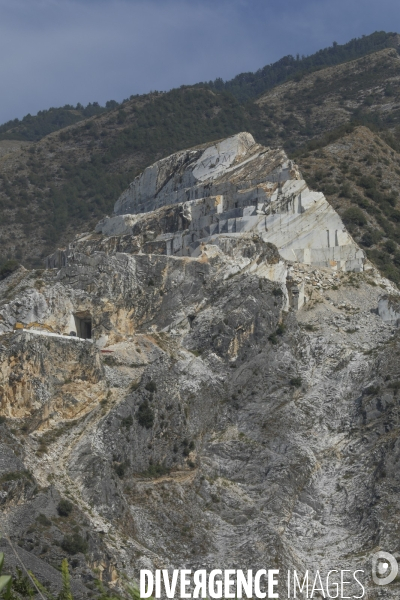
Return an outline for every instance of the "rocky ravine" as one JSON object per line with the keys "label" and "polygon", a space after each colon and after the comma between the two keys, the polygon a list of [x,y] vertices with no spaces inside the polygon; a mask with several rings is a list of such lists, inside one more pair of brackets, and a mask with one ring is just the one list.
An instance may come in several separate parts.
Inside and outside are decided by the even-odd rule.
{"label": "rocky ravine", "polygon": [[[27,272],[22,268],[0,284],[1,382],[0,526],[29,568],[56,589],[60,580],[54,567],[69,555],[76,596],[96,595],[95,578],[122,591],[127,578],[137,580],[140,568],[195,568],[361,569],[370,572],[371,555],[379,549],[399,552],[399,359],[397,290],[369,265],[322,194],[309,191],[296,166],[281,152],[261,148],[245,133],[220,143],[173,156],[153,166],[116,203],[116,215],[48,259],[48,270]],[[69,516],[60,516],[56,508],[63,497],[75,506]],[[379,591],[381,597],[398,598],[398,583]],[[6,537],[0,542],[11,564],[15,562]],[[365,580],[371,599],[378,595],[368,575]],[[154,212],[144,211],[149,201]]]}

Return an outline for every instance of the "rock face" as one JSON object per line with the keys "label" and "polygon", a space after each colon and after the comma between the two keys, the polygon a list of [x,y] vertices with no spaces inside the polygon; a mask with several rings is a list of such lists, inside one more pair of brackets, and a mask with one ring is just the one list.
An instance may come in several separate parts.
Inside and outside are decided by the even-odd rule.
{"label": "rock face", "polygon": [[145,170],[120,197],[115,205],[116,217],[102,221],[95,230],[109,236],[131,233],[134,223],[132,214],[145,213],[167,206],[178,205],[175,209],[179,215],[174,227],[165,227],[155,240],[166,254],[178,256],[199,256],[202,243],[218,244],[221,234],[236,236],[249,232],[255,232],[278,247],[281,256],[287,260],[328,267],[333,266],[342,270],[363,271],[364,254],[355,244],[347,232],[340,218],[321,193],[310,191],[294,163],[288,159],[283,151],[265,148],[256,143],[250,134],[242,133],[207,147],[178,153],[160,161]]}
{"label": "rock face", "polygon": [[[398,355],[400,347],[397,330],[377,313],[384,293],[393,307],[400,293],[373,269],[364,270],[364,257],[322,195],[309,191],[295,165],[281,152],[261,148],[245,133],[211,146],[179,153],[149,168],[116,203],[116,214],[48,259],[45,272],[19,270],[0,284],[2,445],[8,460],[0,460],[1,528],[41,570],[42,576],[53,582],[52,565],[70,552],[78,596],[98,573],[105,583],[123,589],[124,576],[137,580],[140,568],[215,568],[300,570],[365,569],[364,583],[372,597],[377,593],[369,577],[371,557],[379,548],[394,552],[399,545],[398,512]],[[56,505],[63,496],[73,503],[71,516],[59,516]],[[398,583],[386,589],[386,598],[398,598]],[[285,597],[284,579],[279,593]]]}

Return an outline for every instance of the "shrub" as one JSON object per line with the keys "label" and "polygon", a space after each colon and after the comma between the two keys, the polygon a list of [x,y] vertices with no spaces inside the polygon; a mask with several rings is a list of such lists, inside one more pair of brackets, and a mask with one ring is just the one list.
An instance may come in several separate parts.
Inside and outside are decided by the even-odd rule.
{"label": "shrub", "polygon": [[301,377],[297,376],[298,377],[291,378],[289,382],[290,384],[290,386],[298,388],[301,387],[302,383],[302,381]]}
{"label": "shrub", "polygon": [[366,189],[370,190],[371,189],[375,189],[377,186],[377,181],[373,176],[369,175],[364,175],[357,181],[357,185]]}
{"label": "shrub", "polygon": [[[16,576],[13,577],[12,584],[12,590],[18,593],[24,598],[29,597],[27,598],[32,598],[33,594],[33,590],[31,587],[30,582],[27,576],[23,574],[22,570],[16,567]],[[16,597],[13,594],[9,597],[14,598]],[[7,596],[4,597],[7,598]]]}
{"label": "shrub", "polygon": [[87,551],[88,545],[86,541],[81,535],[77,533],[73,533],[72,535],[66,535],[63,540],[61,544],[61,548],[69,554],[85,553]]}
{"label": "shrub", "polygon": [[280,323],[277,328],[276,333],[276,335],[280,335],[280,336],[284,334],[286,328],[285,327],[282,323]]}
{"label": "shrub", "polygon": [[147,429],[152,429],[154,422],[154,415],[153,411],[148,402],[148,400],[144,400],[140,405],[137,413],[137,417],[139,424]]}
{"label": "shrub", "polygon": [[355,207],[349,207],[343,214],[343,220],[346,225],[351,226],[364,226],[367,222],[366,218],[363,212],[359,208]]}
{"label": "shrub", "polygon": [[119,478],[124,478],[126,469],[126,465],[125,463],[122,463],[114,465],[114,469]]}
{"label": "shrub", "polygon": [[69,516],[73,509],[73,504],[69,501],[65,499],[61,499],[57,506],[57,511],[60,516],[67,517]]}
{"label": "shrub", "polygon": [[385,243],[385,247],[387,251],[391,254],[392,254],[396,251],[397,245],[393,240],[387,240]]}
{"label": "shrub", "polygon": [[157,390],[156,385],[154,381],[150,381],[145,385],[145,389],[150,392],[153,393]]}
{"label": "shrub", "polygon": [[52,523],[50,519],[48,519],[48,517],[42,513],[40,513],[36,519],[37,522],[42,525],[46,527],[48,527],[52,525]]}
{"label": "shrub", "polygon": [[371,247],[374,243],[374,239],[372,234],[369,232],[365,232],[367,233],[364,233],[360,241],[361,241],[361,244],[367,247]]}
{"label": "shrub", "polygon": [[274,288],[272,291],[272,293],[275,297],[279,297],[283,296],[283,292],[281,288]]}
{"label": "shrub", "polygon": [[342,185],[339,196],[341,197],[350,198],[351,196],[351,189],[350,185],[348,181],[344,181]]}
{"label": "shrub", "polygon": [[171,470],[163,464],[158,463],[154,464],[150,463],[149,467],[147,471],[143,473],[143,475],[149,477],[153,478],[160,477],[160,476],[168,474]]}
{"label": "shrub", "polygon": [[129,429],[132,427],[133,423],[133,419],[132,415],[130,415],[127,417],[122,418],[121,423],[121,427],[125,427],[125,428]]}

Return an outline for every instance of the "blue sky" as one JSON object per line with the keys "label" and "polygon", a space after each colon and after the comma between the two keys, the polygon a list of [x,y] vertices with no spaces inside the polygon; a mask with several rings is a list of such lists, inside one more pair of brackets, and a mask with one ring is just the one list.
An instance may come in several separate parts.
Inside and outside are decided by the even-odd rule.
{"label": "blue sky", "polygon": [[253,71],[288,54],[309,54],[336,41],[340,43],[377,30],[400,31],[400,0],[0,0],[0,79],[1,83],[0,122],[50,107],[94,101],[104,102],[109,99],[121,100],[133,94],[175,87],[221,77],[226,80],[243,71]]}

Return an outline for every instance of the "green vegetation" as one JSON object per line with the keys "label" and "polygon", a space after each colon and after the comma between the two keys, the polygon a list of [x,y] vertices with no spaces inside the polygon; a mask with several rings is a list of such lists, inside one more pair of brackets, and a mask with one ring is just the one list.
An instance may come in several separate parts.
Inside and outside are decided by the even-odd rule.
{"label": "green vegetation", "polygon": [[296,377],[291,378],[289,382],[290,386],[297,388],[301,387],[302,385],[302,381],[301,377],[298,376]]}
{"label": "green vegetation", "polygon": [[365,215],[359,208],[351,207],[345,211],[342,216],[344,222],[350,230],[355,226],[364,226],[367,222]]}
{"label": "green vegetation", "polygon": [[0,597],[6,600],[10,597],[11,591],[11,586],[12,580],[11,576],[2,574],[4,562],[4,553],[0,553]]}
{"label": "green vegetation", "polygon": [[[301,327],[307,331],[315,331],[319,329],[314,325],[310,323],[305,323],[307,324],[300,324],[300,328]],[[332,286],[332,289],[338,289],[338,287],[336,286]]]}
{"label": "green vegetation", "polygon": [[276,297],[281,297],[283,296],[283,292],[281,288],[275,288],[272,290],[272,294]]}
{"label": "green vegetation", "polygon": [[69,501],[65,499],[61,499],[57,506],[57,511],[60,516],[64,517],[68,517],[71,513],[73,509],[73,504]]}
{"label": "green vegetation", "polygon": [[49,134],[74,124],[82,120],[105,112],[114,108],[119,105],[114,101],[107,101],[106,107],[102,107],[96,102],[90,103],[84,108],[79,102],[76,107],[69,105],[59,108],[51,108],[47,110],[39,111],[35,117],[29,114],[20,120],[18,119],[11,120],[0,126],[0,140],[7,139],[26,141],[37,141]]}
{"label": "green vegetation", "polygon": [[25,479],[29,480],[33,480],[31,473],[28,471],[18,471],[16,472],[10,472],[5,474],[0,477],[0,484],[3,483],[12,481],[16,481]]}
{"label": "green vegetation", "polygon": [[[244,109],[236,99],[226,93],[215,95],[206,89],[181,88],[158,96],[140,107],[132,106],[130,118],[125,127],[119,129],[110,136],[105,147],[96,145],[87,160],[74,161],[65,156],[59,170],[63,185],[55,185],[52,167],[41,166],[37,157],[31,159],[29,177],[15,178],[13,182],[3,179],[3,191],[19,206],[18,219],[25,227],[27,234],[33,229],[31,212],[24,209],[31,197],[29,184],[39,187],[39,193],[34,197],[39,206],[38,215],[33,217],[39,219],[47,245],[50,249],[56,244],[69,225],[101,218],[105,213],[110,213],[117,198],[142,168],[162,157],[182,149],[231,135],[239,131],[253,129]],[[80,127],[71,130],[72,142],[88,136],[95,140],[101,133],[91,120],[93,126],[88,129]],[[119,165],[116,170],[114,166],[132,155],[140,156],[140,167],[121,171]]]}
{"label": "green vegetation", "polygon": [[[329,66],[340,64],[395,45],[394,34],[381,31],[359,38],[355,38],[346,44],[340,45],[334,42],[332,46],[321,50],[309,56],[286,56],[274,63],[266,66],[255,72],[250,72],[239,74],[231,80],[225,82],[220,78],[210,82],[197,84],[199,88],[206,86],[216,92],[227,92],[241,102],[245,102],[258,96],[288,79],[301,80],[305,75]],[[37,141],[49,134],[77,123],[83,120],[120,107],[116,118],[119,123],[123,123],[126,119],[125,100],[120,104],[113,100],[109,100],[103,108],[98,102],[90,103],[85,107],[78,103],[75,107],[71,105],[39,111],[35,117],[29,114],[20,120],[15,118],[0,126],[0,139],[11,139],[29,141]],[[387,85],[384,92],[389,96],[393,95],[393,86]]]}
{"label": "green vegetation", "polygon": [[139,406],[137,414],[137,419],[140,425],[148,429],[152,429],[154,422],[154,413],[152,409],[149,404],[148,400],[146,398]]}
{"label": "green vegetation", "polygon": [[[387,132],[387,124],[382,122],[379,126],[369,126],[368,145],[365,150],[357,141],[358,131],[353,124],[338,129],[318,140],[311,142],[301,151],[297,152],[297,160],[305,165],[305,176],[312,188],[324,192],[333,206],[338,210],[355,241],[363,247],[369,260],[374,263],[383,275],[400,285],[400,254],[398,243],[400,236],[400,212],[399,207],[400,171],[398,167],[400,163],[400,127],[396,126],[392,133]],[[329,144],[343,137],[348,142],[352,145],[352,150],[345,155],[340,162],[331,154]],[[332,180],[339,180],[338,171],[342,184],[341,189],[346,188],[346,194],[341,194],[339,188],[333,189]],[[309,172],[311,160],[313,171]]]}
{"label": "green vegetation", "polygon": [[130,384],[129,388],[130,392],[134,392],[139,388],[140,384],[140,382],[138,381],[134,381]]}
{"label": "green vegetation", "polygon": [[16,567],[16,575],[12,579],[11,593],[10,600],[16,600],[22,596],[24,598],[32,598],[35,592],[31,585],[30,579],[24,574],[20,568]]}
{"label": "green vegetation", "polygon": [[[99,592],[100,592],[100,596],[97,596],[98,600],[125,600],[125,596],[123,599],[120,595],[116,594],[114,590],[106,589],[103,584],[100,580],[96,580],[96,586]],[[127,591],[130,596],[136,600],[136,598],[133,594],[130,587]],[[140,600],[140,595],[138,595],[137,600]],[[138,588],[133,588],[131,589],[135,590]],[[151,597],[150,600],[154,600]]]}
{"label": "green vegetation", "polygon": [[284,333],[286,329],[286,328],[283,323],[279,323],[279,324],[276,330],[276,335],[282,336]]}
{"label": "green vegetation", "polygon": [[193,440],[189,442],[186,438],[182,441],[183,451],[183,455],[186,457],[188,457],[191,451],[193,451],[195,448],[195,444]]}
{"label": "green vegetation", "polygon": [[129,461],[124,461],[126,462],[118,463],[114,463],[113,467],[115,471],[119,478],[123,479],[126,473],[126,470],[129,466]]}
{"label": "green vegetation", "polygon": [[87,542],[79,533],[75,532],[71,535],[66,535],[63,540],[61,544],[61,548],[69,554],[86,553],[88,546]]}
{"label": "green vegetation", "polygon": [[395,33],[388,33],[381,31],[359,38],[355,38],[346,44],[340,45],[334,42],[332,46],[321,50],[307,57],[298,55],[294,57],[289,55],[272,64],[266,66],[255,72],[243,73],[226,82],[219,78],[208,83],[211,89],[218,91],[228,91],[241,101],[249,100],[258,96],[288,79],[299,81],[307,74],[317,71],[323,68],[343,63],[395,45]]}
{"label": "green vegetation", "polygon": [[40,513],[36,519],[36,522],[45,527],[48,527],[52,525],[52,523],[50,519],[45,515],[42,513]]}
{"label": "green vegetation", "polygon": [[[67,559],[63,559],[60,567],[53,565],[61,572],[62,586],[60,591],[56,597],[39,581],[32,571],[27,570],[25,575],[20,567],[17,567],[15,576],[2,575],[2,571],[4,562],[4,554],[0,552],[0,599],[5,600],[19,600],[22,598],[32,598],[39,593],[41,597],[50,600],[74,600],[71,587],[71,579],[69,571],[69,567]],[[121,596],[110,590],[106,589],[100,580],[96,580],[95,585],[98,590],[96,597],[99,600],[123,600]],[[126,591],[133,600],[140,600],[139,592],[136,585],[130,587],[126,587]],[[73,554],[87,550],[87,544],[81,540],[78,545],[81,549],[68,553]],[[94,594],[89,593],[88,598]],[[75,546],[77,545],[77,541],[74,541]],[[94,588],[89,585],[90,589]]]}
{"label": "green vegetation", "polygon": [[284,332],[285,334],[286,329],[285,325],[283,323],[279,323],[277,329],[273,333],[268,336],[268,340],[274,345],[278,344],[279,338],[278,340],[278,336],[283,336]]}
{"label": "green vegetation", "polygon": [[168,468],[163,464],[158,463],[152,464],[154,463],[150,462],[149,468],[144,472],[141,474],[145,477],[153,478],[157,478],[170,473],[170,469]]}
{"label": "green vegetation", "polygon": [[68,561],[64,558],[61,565],[62,583],[62,589],[57,599],[58,600],[73,600],[70,584],[70,576],[68,566]]}
{"label": "green vegetation", "polygon": [[126,427],[124,428],[129,429],[132,427],[133,423],[133,419],[132,415],[127,416],[129,417],[125,417],[121,419],[121,427]]}
{"label": "green vegetation", "polygon": [[155,392],[157,388],[156,387],[156,383],[153,381],[151,381],[147,383],[146,382],[145,389],[148,391],[152,393],[154,393]]}

